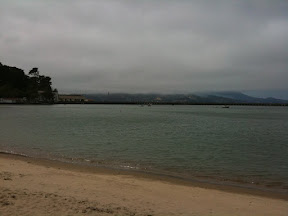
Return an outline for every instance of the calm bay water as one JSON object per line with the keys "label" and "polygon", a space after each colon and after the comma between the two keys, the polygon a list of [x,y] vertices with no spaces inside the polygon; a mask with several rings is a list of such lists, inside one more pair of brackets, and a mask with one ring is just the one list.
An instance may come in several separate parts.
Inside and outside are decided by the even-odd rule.
{"label": "calm bay water", "polygon": [[135,105],[62,105],[40,106],[16,106],[2,105],[0,109],[0,151],[22,154],[34,157],[40,157],[99,166],[136,170],[170,175],[190,179],[197,178],[215,180],[223,182],[234,182],[253,185],[257,185],[288,192],[288,107],[265,107],[233,106],[229,109],[223,109],[219,106],[160,106],[142,107]]}

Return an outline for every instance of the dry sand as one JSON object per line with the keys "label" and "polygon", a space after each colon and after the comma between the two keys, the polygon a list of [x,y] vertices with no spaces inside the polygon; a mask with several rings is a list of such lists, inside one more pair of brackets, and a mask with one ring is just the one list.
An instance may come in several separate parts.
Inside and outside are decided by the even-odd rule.
{"label": "dry sand", "polygon": [[112,172],[98,171],[93,172],[80,167],[62,164],[57,162],[32,159],[10,155],[0,154],[0,215],[91,215],[193,215],[198,216],[205,215],[230,216],[234,215],[269,216],[288,216],[288,202],[286,198],[279,199],[268,197],[242,193],[235,193],[214,189],[175,183],[155,178],[148,178],[116,171]]}

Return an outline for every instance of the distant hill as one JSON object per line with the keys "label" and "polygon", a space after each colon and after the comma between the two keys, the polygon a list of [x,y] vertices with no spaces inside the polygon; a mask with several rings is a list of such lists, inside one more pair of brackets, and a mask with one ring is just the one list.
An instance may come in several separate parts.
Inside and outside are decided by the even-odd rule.
{"label": "distant hill", "polygon": [[183,94],[128,94],[124,93],[108,94],[86,94],[85,97],[97,103],[156,103],[163,104],[167,103],[188,104],[288,104],[288,101],[274,98],[258,98],[249,96],[244,94],[240,92],[212,92],[210,93]]}
{"label": "distant hill", "polygon": [[204,94],[211,96],[211,95],[226,98],[228,98],[241,103],[263,103],[265,104],[270,103],[275,104],[279,103],[280,104],[284,104],[288,103],[288,101],[271,97],[265,98],[261,98],[249,96],[240,92],[232,91],[227,91],[223,92],[218,92],[202,93],[202,96],[206,95]]}

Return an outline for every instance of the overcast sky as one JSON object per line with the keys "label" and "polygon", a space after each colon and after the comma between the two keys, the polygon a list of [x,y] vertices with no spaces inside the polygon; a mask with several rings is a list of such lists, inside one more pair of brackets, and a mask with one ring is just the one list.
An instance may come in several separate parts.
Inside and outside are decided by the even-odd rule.
{"label": "overcast sky", "polygon": [[38,67],[41,74],[52,76],[53,86],[64,92],[128,92],[134,93],[145,92],[178,93],[186,92],[228,90],[288,90],[288,0],[144,0],[11,0],[0,0],[0,61],[4,64],[16,66],[24,69],[28,73],[32,67]]}

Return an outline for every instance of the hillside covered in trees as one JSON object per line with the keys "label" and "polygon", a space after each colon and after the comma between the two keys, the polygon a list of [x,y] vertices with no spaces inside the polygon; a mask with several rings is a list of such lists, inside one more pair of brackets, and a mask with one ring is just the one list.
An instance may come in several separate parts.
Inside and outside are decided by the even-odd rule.
{"label": "hillside covered in trees", "polygon": [[53,102],[53,96],[51,78],[47,76],[41,75],[40,76],[38,68],[34,68],[30,70],[27,76],[22,69],[15,67],[4,65],[0,61],[0,98],[21,98],[30,103],[45,102],[49,103]]}

